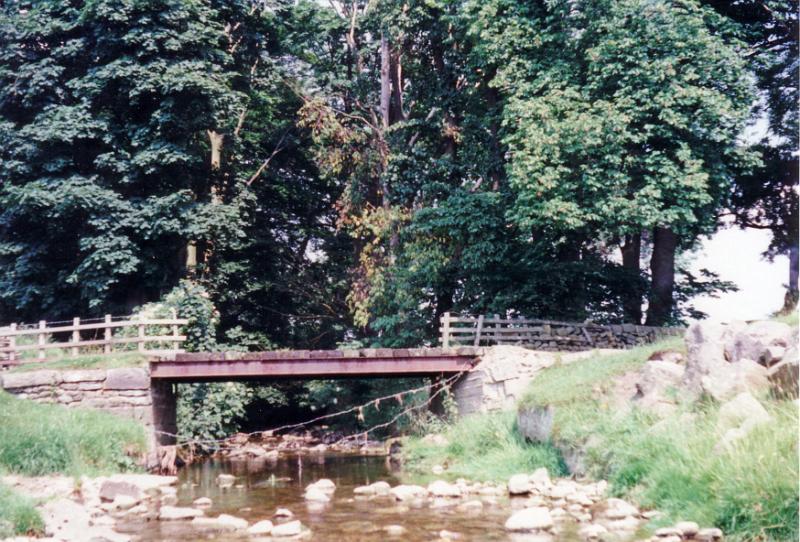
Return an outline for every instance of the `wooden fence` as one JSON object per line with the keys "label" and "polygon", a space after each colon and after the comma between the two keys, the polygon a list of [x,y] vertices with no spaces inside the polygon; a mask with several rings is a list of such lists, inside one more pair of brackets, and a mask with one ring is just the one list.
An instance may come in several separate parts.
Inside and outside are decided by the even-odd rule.
{"label": "wooden fence", "polygon": [[582,350],[596,348],[625,348],[653,342],[663,337],[681,335],[686,331],[682,328],[663,328],[628,324],[614,325],[605,325],[588,322],[584,323],[573,323],[548,320],[494,316],[455,316],[445,312],[441,319],[440,333],[442,346],[447,347],[459,345],[519,345],[548,350]]}
{"label": "wooden fence", "polygon": [[[36,324],[13,324],[0,328],[0,367],[24,363],[48,361],[47,351],[56,350],[67,350],[70,357],[78,357],[80,352],[107,355],[120,351],[115,346],[136,344],[135,350],[141,353],[162,353],[181,352],[181,343],[186,339],[186,335],[181,335],[178,327],[188,325],[188,320],[179,318],[175,315],[171,318],[140,318],[135,316],[115,317],[106,314],[104,318],[86,319],[74,318],[71,324],[67,321],[53,322],[41,321]],[[29,352],[36,352],[36,357],[28,356]],[[129,347],[124,351],[134,351]],[[155,344],[158,348],[152,348]]]}

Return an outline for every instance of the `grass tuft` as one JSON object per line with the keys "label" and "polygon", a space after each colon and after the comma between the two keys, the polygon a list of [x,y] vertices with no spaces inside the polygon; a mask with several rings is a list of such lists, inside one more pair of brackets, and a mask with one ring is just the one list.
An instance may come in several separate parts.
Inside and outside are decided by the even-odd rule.
{"label": "grass tuft", "polygon": [[0,539],[9,538],[15,535],[42,535],[44,531],[44,523],[32,501],[16,493],[4,485],[0,483]]}
{"label": "grass tuft", "polygon": [[62,473],[75,476],[86,474],[90,475],[132,470],[136,468],[135,459],[128,454],[144,453],[146,445],[144,429],[140,424],[105,412],[36,403],[16,398],[5,392],[0,391],[0,470],[27,475],[44,475],[54,473]]}

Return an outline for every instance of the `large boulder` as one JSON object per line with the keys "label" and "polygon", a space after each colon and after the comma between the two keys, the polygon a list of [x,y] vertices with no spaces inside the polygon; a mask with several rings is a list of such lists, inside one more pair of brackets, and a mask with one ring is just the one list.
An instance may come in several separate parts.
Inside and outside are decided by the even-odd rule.
{"label": "large boulder", "polygon": [[715,453],[721,453],[732,448],[736,442],[746,437],[756,427],[770,422],[772,418],[758,400],[748,393],[742,393],[721,406],[717,423],[719,428],[725,432],[715,447]]}
{"label": "large boulder", "polygon": [[707,375],[726,370],[729,364],[725,358],[725,335],[726,329],[723,325],[710,322],[696,322],[689,326],[685,335],[685,341],[687,349],[687,364],[683,378],[682,384],[688,394],[693,398],[697,398],[703,393],[702,378]]}
{"label": "large boulder", "polygon": [[686,334],[686,343],[688,352],[686,369],[682,381],[682,385],[688,398],[696,399],[702,395],[707,395],[718,401],[723,402],[743,392],[759,393],[770,388],[766,369],[753,359],[743,357],[743,352],[762,352],[752,344],[758,343],[764,347],[779,346],[776,337],[779,333],[772,326],[756,324],[770,324],[770,322],[758,322],[748,325],[736,322],[727,327],[709,322],[696,322],[689,327]]}
{"label": "large boulder", "polygon": [[723,369],[715,369],[701,378],[701,386],[704,393],[718,401],[725,401],[743,392],[761,393],[769,389],[768,370],[763,366],[751,360],[743,359],[735,363],[730,363]]}
{"label": "large boulder", "polygon": [[774,395],[781,398],[798,398],[798,379],[800,376],[800,359],[798,353],[798,333],[796,329],[792,336],[790,345],[785,351],[781,360],[769,368],[767,375],[771,385]]}
{"label": "large boulder", "polygon": [[744,392],[723,404],[720,409],[718,419],[718,425],[723,428],[738,427],[745,430],[751,429],[757,426],[771,421],[771,417],[761,403],[749,393]]}
{"label": "large boulder", "polygon": [[767,366],[771,365],[783,356],[783,352],[792,344],[792,328],[784,323],[773,321],[759,321],[748,324],[736,322],[730,325],[725,339],[725,355],[729,361],[735,363],[744,359],[753,360]]}
{"label": "large boulder", "polygon": [[660,414],[667,414],[673,411],[677,402],[678,389],[684,376],[684,367],[672,361],[653,360],[645,363],[640,373],[636,386],[637,391],[634,398],[635,404],[641,408]]}

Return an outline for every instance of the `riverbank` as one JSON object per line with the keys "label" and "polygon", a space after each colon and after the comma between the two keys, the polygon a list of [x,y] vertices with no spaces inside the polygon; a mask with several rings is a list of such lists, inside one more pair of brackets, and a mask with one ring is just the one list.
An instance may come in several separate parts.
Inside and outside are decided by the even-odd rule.
{"label": "riverbank", "polygon": [[[41,404],[16,398],[0,390],[0,475],[42,476],[60,473],[75,477],[138,470],[146,449],[144,429],[137,423],[99,411],[66,408],[56,405]],[[0,483],[0,530],[4,536],[12,534],[43,534],[43,520],[35,508],[42,501],[35,495],[23,494],[5,484]]]}
{"label": "riverbank", "polygon": [[[424,477],[436,472],[449,478],[475,474],[487,480],[505,481],[513,471],[528,472],[537,466],[609,481],[611,494],[632,500],[643,507],[660,509],[665,515],[651,523],[653,529],[685,519],[722,528],[728,540],[796,540],[798,536],[798,405],[795,399],[774,395],[768,388],[719,400],[686,401],[679,379],[687,362],[685,345],[671,341],[612,355],[545,369],[530,385],[516,412],[472,416],[447,427],[440,435],[411,439],[406,445],[406,467]],[[661,395],[648,395],[654,385]],[[678,367],[681,372],[677,377],[668,375]],[[759,382],[757,371],[747,377]],[[642,376],[649,374],[651,381],[642,383]],[[660,367],[668,373],[651,374]]]}

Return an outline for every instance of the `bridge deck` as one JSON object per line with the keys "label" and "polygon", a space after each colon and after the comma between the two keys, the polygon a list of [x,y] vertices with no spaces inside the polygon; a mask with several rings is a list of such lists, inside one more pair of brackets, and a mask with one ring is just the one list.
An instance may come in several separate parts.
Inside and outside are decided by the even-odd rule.
{"label": "bridge deck", "polygon": [[323,350],[307,350],[254,352],[186,353],[150,361],[150,378],[177,381],[250,380],[280,378],[388,377],[429,376],[457,373],[471,368],[480,354],[482,349],[470,347],[452,348]]}

